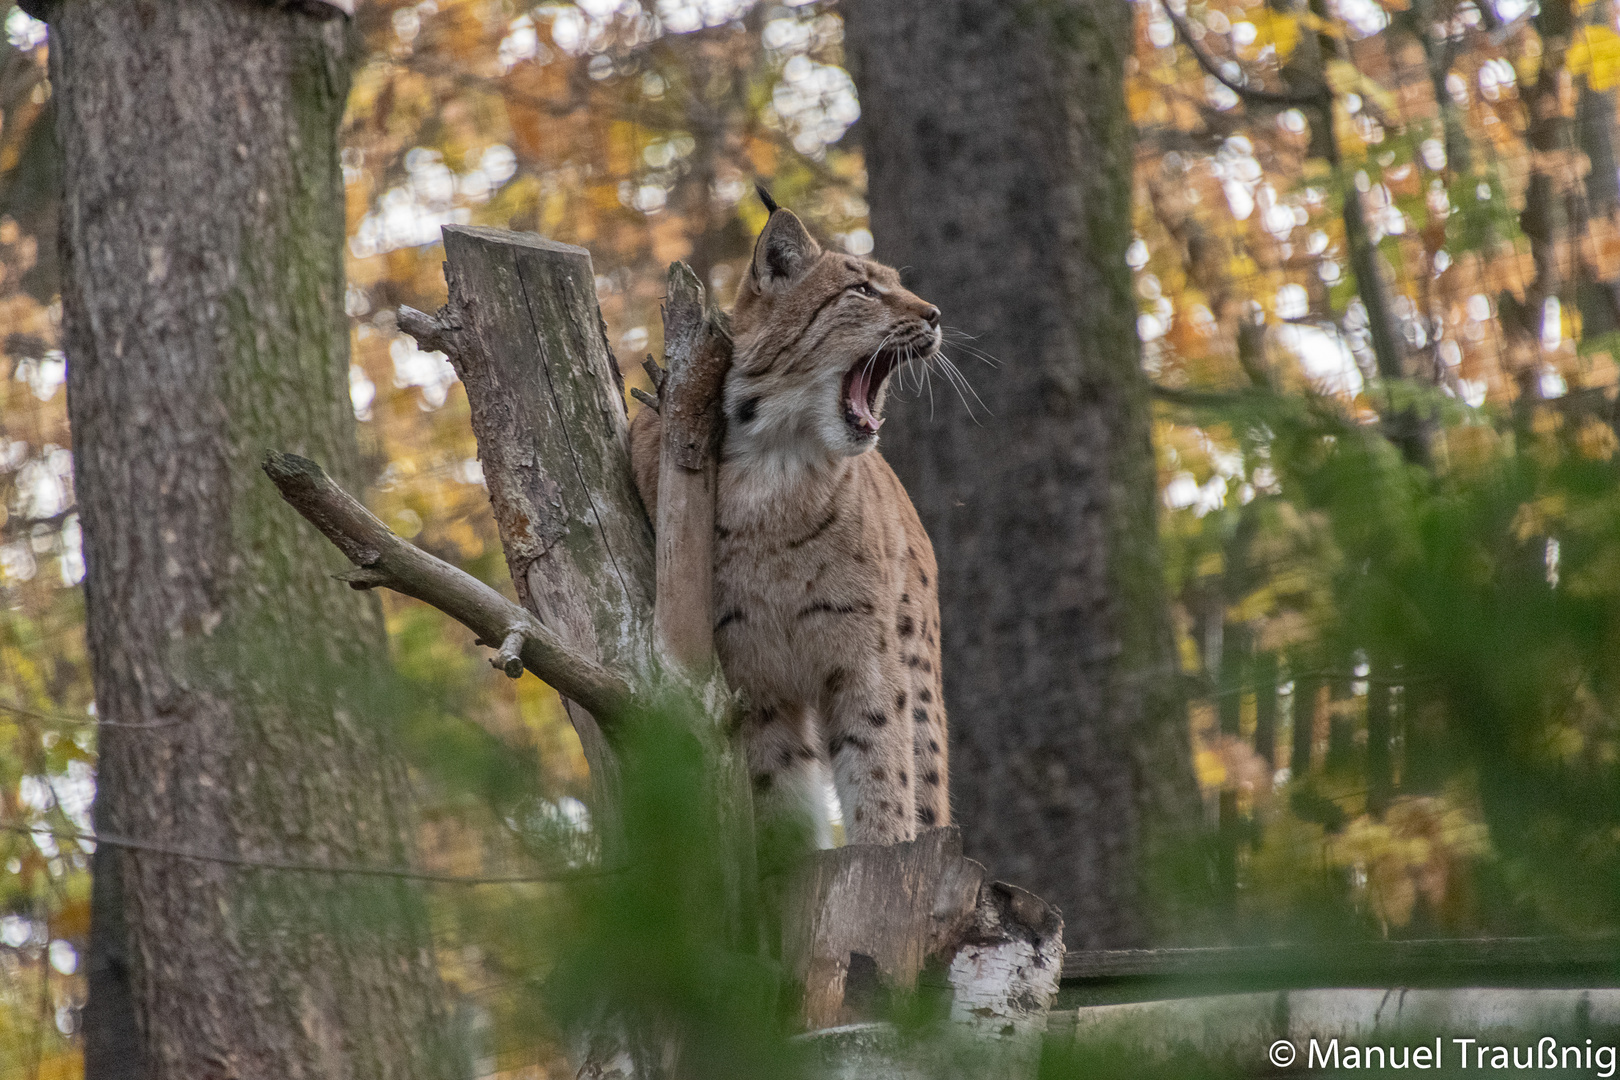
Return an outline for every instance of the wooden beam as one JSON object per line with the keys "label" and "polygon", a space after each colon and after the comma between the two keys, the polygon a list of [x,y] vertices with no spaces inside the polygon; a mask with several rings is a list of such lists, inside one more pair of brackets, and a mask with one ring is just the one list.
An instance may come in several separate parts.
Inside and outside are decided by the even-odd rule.
{"label": "wooden beam", "polygon": [[1359,941],[1325,944],[1122,950],[1071,951],[1065,955],[1062,986],[1066,998],[1090,1001],[1126,1001],[1162,996],[1168,991],[1272,990],[1360,985],[1533,987],[1554,985],[1599,987],[1620,985],[1620,938],[1508,938]]}

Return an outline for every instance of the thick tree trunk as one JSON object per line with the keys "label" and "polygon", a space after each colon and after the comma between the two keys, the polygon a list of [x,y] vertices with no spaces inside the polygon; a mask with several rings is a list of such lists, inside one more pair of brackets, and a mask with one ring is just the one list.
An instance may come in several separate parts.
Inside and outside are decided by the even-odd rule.
{"label": "thick tree trunk", "polygon": [[335,138],[348,87],[345,22],[323,4],[295,7],[242,0],[67,0],[50,8],[52,78],[64,170],[64,321],[77,491],[85,528],[90,645],[100,718],[97,875],[86,1033],[89,1078],[443,1077],[452,1074],[423,909],[413,890],[397,880],[256,870],[116,846],[113,837],[235,858],[371,864],[407,862],[411,828],[405,771],[391,748],[381,708],[385,640],[376,602],[329,577],[344,561],[288,509],[257,467],[267,445],[315,456],[351,485],[356,475],[340,253],[343,201]]}
{"label": "thick tree trunk", "polygon": [[872,222],[880,259],[906,268],[909,283],[1002,364],[994,371],[957,352],[986,409],[925,400],[896,403],[882,449],[905,482],[940,555],[946,690],[953,730],[953,787],[967,854],[1061,907],[1072,944],[1094,947],[1138,944],[1146,932],[1138,886],[1145,814],[1187,815],[1193,790],[1157,543],[1149,400],[1140,369],[1128,267],[1132,149],[1122,84],[1131,35],[1131,12],[1124,0],[1064,0],[1023,6],[978,0],[857,0],[846,7],[847,41],[862,102]]}

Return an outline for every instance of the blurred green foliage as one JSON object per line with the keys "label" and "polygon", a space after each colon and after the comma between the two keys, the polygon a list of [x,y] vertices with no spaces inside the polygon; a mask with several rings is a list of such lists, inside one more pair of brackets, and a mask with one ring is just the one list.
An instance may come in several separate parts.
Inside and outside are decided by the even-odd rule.
{"label": "blurred green foliage", "polygon": [[[1620,486],[1616,407],[1620,224],[1599,163],[1610,159],[1620,44],[1610,3],[1545,4],[1546,19],[1509,0],[1292,5],[1266,0],[1208,0],[1186,6],[1201,48],[1265,86],[1302,76],[1313,38],[1335,95],[1330,119],[1243,104],[1207,77],[1157,5],[1140,2],[1128,84],[1137,135],[1134,268],[1146,370],[1158,385],[1163,532],[1209,830],[1149,873],[1165,940],[1199,944],[1403,936],[1613,932],[1620,923]],[[664,265],[685,258],[726,301],[764,214],[748,193],[759,176],[833,244],[869,252],[861,157],[845,134],[858,113],[833,4],[364,0],[354,21],[363,46],[344,134],[354,405],[372,481],[367,501],[400,533],[491,583],[506,584],[461,392],[448,365],[397,331],[396,305],[433,309],[444,297],[436,229],[449,220],[534,230],[591,248],[610,337],[632,383],[642,354],[658,351]],[[679,725],[650,722],[628,741],[623,860],[604,854],[587,811],[584,760],[554,694],[531,678],[508,683],[436,612],[386,600],[398,681],[388,707],[413,766],[424,813],[417,846],[426,869],[470,876],[558,870],[557,883],[429,887],[440,964],[481,1074],[557,1076],[569,1040],[617,1015],[681,1034],[696,1075],[792,1075],[803,1061],[785,1037],[781,973],[715,915],[714,835]],[[53,175],[43,28],[7,7],[0,71],[0,825],[0,1077],[74,1075],[88,894],[85,851],[95,742],[77,582],[83,573],[56,336]],[[1379,380],[1342,211],[1349,191],[1360,191],[1402,346],[1403,379]],[[1043,1076],[1133,1075],[1147,1067],[1123,1047],[1051,1047]],[[1237,1075],[1238,1066],[1183,1056],[1151,1067],[1185,1077]],[[907,1031],[927,1031],[934,1007],[920,999],[892,1003]],[[532,757],[510,755],[499,733],[532,742]]]}

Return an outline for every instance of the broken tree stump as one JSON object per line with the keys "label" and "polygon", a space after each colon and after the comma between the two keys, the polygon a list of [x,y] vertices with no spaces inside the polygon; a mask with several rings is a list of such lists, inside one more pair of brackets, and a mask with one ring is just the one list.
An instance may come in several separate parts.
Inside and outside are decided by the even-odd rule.
{"label": "broken tree stump", "polygon": [[[521,604],[584,656],[644,681],[650,673],[655,564],[651,531],[634,490],[628,455],[628,422],[619,379],[596,301],[594,272],[588,251],[528,234],[449,225],[443,229],[449,301],[434,317],[402,307],[398,324],[424,348],[445,352],[466,389],[480,458],[509,571]],[[597,716],[565,699],[568,714],[581,740],[592,778],[593,811],[610,826],[619,769]]]}

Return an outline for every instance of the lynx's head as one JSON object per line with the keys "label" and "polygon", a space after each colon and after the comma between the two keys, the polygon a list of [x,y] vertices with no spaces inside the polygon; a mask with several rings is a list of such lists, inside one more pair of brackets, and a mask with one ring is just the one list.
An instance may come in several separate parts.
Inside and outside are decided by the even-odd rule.
{"label": "lynx's head", "polygon": [[781,209],[760,189],[771,215],[756,243],[751,268],[740,287],[733,312],[734,362],[725,387],[728,452],[775,453],[796,457],[857,455],[876,445],[890,376],[908,364],[927,364],[937,353],[941,338],[938,309],[902,287],[897,271],[866,259],[822,249],[792,212]]}

